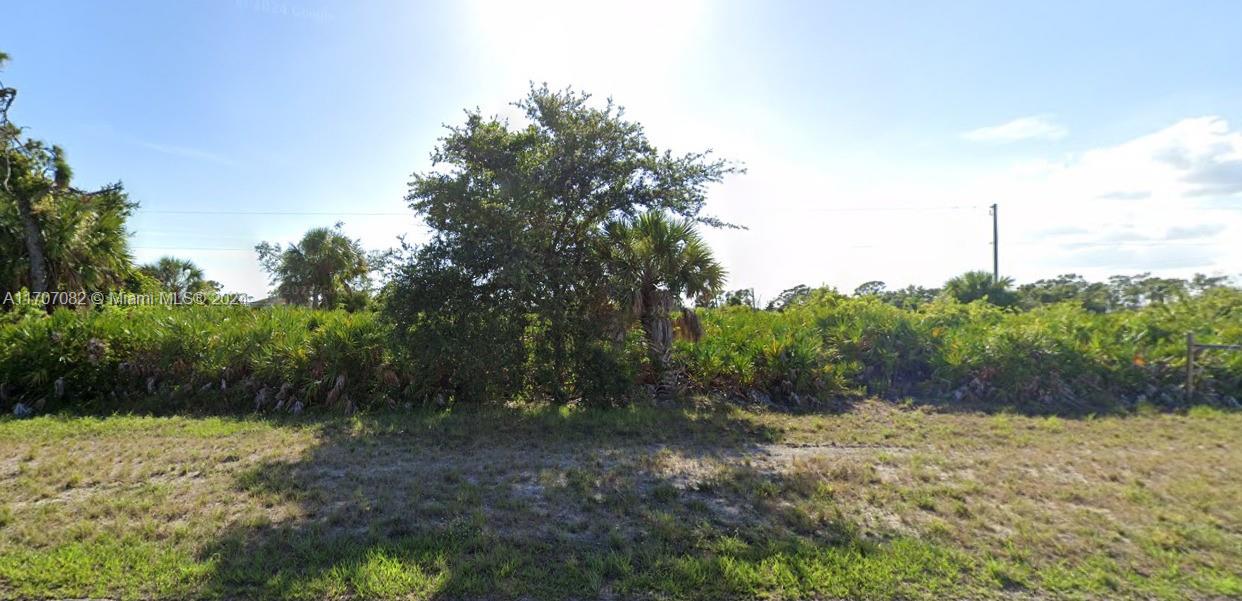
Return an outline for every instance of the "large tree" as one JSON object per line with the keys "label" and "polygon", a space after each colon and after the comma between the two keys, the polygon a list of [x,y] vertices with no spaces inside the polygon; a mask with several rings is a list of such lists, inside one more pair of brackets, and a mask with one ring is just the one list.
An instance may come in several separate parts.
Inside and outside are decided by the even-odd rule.
{"label": "large tree", "polygon": [[694,312],[682,302],[687,297],[694,297],[704,304],[721,291],[725,278],[725,270],[714,258],[709,247],[697,232],[692,220],[670,218],[657,210],[632,219],[612,222],[607,225],[602,255],[611,275],[618,302],[627,317],[639,320],[643,328],[649,358],[657,377],[657,398],[668,399],[676,392],[676,378],[671,366],[673,334],[672,312],[680,310],[691,337],[697,339],[700,334]]}
{"label": "large tree", "polygon": [[[121,287],[132,271],[132,261],[127,247],[125,221],[137,205],[130,202],[119,183],[93,191],[80,190],[72,185],[72,172],[60,147],[23,137],[23,129],[9,120],[8,111],[16,97],[17,90],[0,85],[0,243],[7,251],[0,260],[0,277],[10,289],[25,287],[34,293],[62,291],[97,291]],[[8,58],[0,52],[0,67]]]}
{"label": "large tree", "polygon": [[[400,333],[416,335],[410,346],[453,346],[457,342],[425,339],[443,330],[428,322],[468,318],[480,332],[487,330],[491,353],[497,351],[494,334],[514,348],[505,356],[532,357],[534,390],[562,402],[580,391],[588,366],[577,365],[606,335],[602,324],[611,304],[598,244],[606,222],[631,218],[654,209],[715,226],[721,223],[701,215],[708,186],[737,168],[704,152],[679,155],[659,151],[647,139],[640,124],[629,121],[612,102],[593,104],[588,94],[533,87],[527,97],[515,104],[526,116],[522,125],[468,111],[465,124],[450,129],[433,154],[434,169],[414,176],[407,200],[432,230],[432,238],[396,272],[388,305]],[[492,376],[520,386],[494,369],[467,375],[449,365],[444,372],[458,374],[441,384],[460,393],[467,378],[480,379]],[[459,348],[440,356],[472,357],[468,349]],[[410,329],[415,323],[423,325],[422,334]]]}
{"label": "large tree", "polygon": [[299,242],[283,248],[280,244],[261,243],[255,247],[262,266],[270,275],[278,296],[290,304],[309,306],[313,308],[356,308],[365,301],[369,280],[368,276],[370,269],[367,256],[359,241],[350,238],[341,231],[339,222],[335,228],[317,228],[309,230]]}

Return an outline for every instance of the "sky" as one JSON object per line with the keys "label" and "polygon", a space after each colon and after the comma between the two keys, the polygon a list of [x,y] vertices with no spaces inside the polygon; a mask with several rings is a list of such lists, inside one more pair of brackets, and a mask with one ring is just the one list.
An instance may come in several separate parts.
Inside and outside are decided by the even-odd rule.
{"label": "sky", "polygon": [[6,2],[0,45],[12,58],[0,81],[20,91],[10,116],[35,137],[62,145],[82,188],[120,180],[140,207],[130,221],[132,252],[140,262],[171,255],[192,259],[229,291],[264,296],[270,287],[252,248],[261,241],[293,243],[309,228],[343,222],[343,230],[373,250],[426,239],[427,231],[403,200],[411,174],[425,171],[445,125],[463,122],[466,107],[519,119],[511,105],[536,81],[614,98],[657,146],[681,153],[707,149],[747,167],[710,190],[707,213],[748,228],[705,233],[730,275],[729,288],[752,288],[764,300],[795,284],[832,285],[846,292],[865,281],[934,286],[965,270],[992,268],[990,204],[999,205],[1000,271],[1021,283],[1068,272],[1099,280],[1116,273],[1242,275],[1242,38],[1242,2],[1017,2],[643,1],[450,2],[239,0]]}

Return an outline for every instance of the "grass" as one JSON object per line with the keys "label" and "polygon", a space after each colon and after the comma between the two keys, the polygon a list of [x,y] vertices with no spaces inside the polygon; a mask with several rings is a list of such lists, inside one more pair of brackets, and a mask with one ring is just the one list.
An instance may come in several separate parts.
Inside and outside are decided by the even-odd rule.
{"label": "grass", "polygon": [[598,410],[544,408],[239,419],[172,417],[48,417],[0,423],[0,597],[7,598],[597,598],[990,598],[1020,593],[1035,598],[1214,598],[1242,596],[1242,472],[1242,414],[1204,408],[1178,413],[1076,419],[938,412],[867,401],[842,414],[789,415],[711,406]]}

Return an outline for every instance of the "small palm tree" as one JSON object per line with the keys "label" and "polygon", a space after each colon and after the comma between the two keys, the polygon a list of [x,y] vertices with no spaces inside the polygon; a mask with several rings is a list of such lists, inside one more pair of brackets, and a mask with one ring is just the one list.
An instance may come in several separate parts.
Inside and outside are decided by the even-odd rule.
{"label": "small palm tree", "polygon": [[144,265],[139,268],[142,272],[158,281],[163,289],[179,295],[209,291],[219,286],[214,282],[206,280],[203,272],[196,264],[189,260],[165,255],[153,263]]}
{"label": "small palm tree", "polygon": [[713,256],[709,247],[696,231],[692,221],[672,218],[654,210],[631,220],[610,222],[606,227],[604,256],[611,274],[626,327],[636,318],[640,321],[644,331],[649,358],[657,376],[657,398],[671,399],[677,387],[676,376],[671,367],[673,332],[672,311],[680,309],[691,336],[696,339],[700,334],[697,317],[682,301],[688,296],[708,300],[720,291],[727,273]]}
{"label": "small palm tree", "polygon": [[967,303],[977,300],[982,299],[989,303],[1003,307],[1013,305],[1016,301],[1016,296],[1012,290],[1013,278],[1004,277],[995,282],[992,274],[986,271],[970,271],[952,278],[946,282],[943,289],[944,293],[962,303]]}
{"label": "small palm tree", "polygon": [[359,303],[365,299],[369,281],[368,274],[371,268],[368,258],[359,241],[347,237],[341,230],[341,222],[332,228],[313,228],[306,233],[300,242],[284,247],[264,242],[255,247],[262,266],[270,274],[278,296],[292,304],[309,306],[313,308],[332,308]]}

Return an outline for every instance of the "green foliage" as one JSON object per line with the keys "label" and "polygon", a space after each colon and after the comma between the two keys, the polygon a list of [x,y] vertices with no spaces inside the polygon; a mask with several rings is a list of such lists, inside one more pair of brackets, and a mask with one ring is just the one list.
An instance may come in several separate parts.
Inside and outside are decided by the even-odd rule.
{"label": "green foliage", "polygon": [[703,318],[704,338],[698,344],[682,341],[677,342],[675,358],[694,389],[745,395],[753,390],[772,395],[781,401],[810,396],[840,395],[848,391],[846,376],[851,366],[842,363],[836,350],[826,344],[817,327],[813,309],[795,309],[779,313],[754,311],[744,307],[726,307],[706,311]]}
{"label": "green foliage", "polygon": [[997,306],[1006,307],[1014,305],[1017,299],[1012,290],[1013,279],[1003,277],[995,282],[992,274],[985,271],[971,271],[950,279],[944,284],[943,293],[961,303],[967,303],[977,300],[984,300],[989,303]]}
{"label": "green foliage", "polygon": [[1111,276],[1106,282],[1088,282],[1078,274],[1067,274],[1022,285],[1017,290],[1019,304],[1022,308],[1029,309],[1043,305],[1069,301],[1077,303],[1091,312],[1107,312],[1141,308],[1148,305],[1175,301],[1217,289],[1228,287],[1228,278],[1224,276],[1209,276],[1197,273],[1190,280],[1154,277],[1146,272],[1130,276],[1122,275]]}
{"label": "green foliage", "polygon": [[[780,312],[733,307],[700,310],[704,336],[697,344],[683,338],[674,344],[672,367],[693,390],[794,404],[822,402],[865,394],[1041,412],[1085,413],[1136,407],[1171,407],[1183,404],[1186,331],[1212,343],[1242,340],[1242,290],[1218,288],[1182,300],[1111,313],[1094,313],[1070,301],[1018,313],[979,301],[965,305],[943,298],[916,311],[902,310],[873,297],[849,298],[820,289]],[[502,402],[533,372],[550,368],[540,352],[513,353],[543,335],[526,316],[480,315],[464,297],[451,310],[398,332],[372,312],[317,311],[293,307],[259,309],[231,306],[143,307],[11,312],[0,321],[0,377],[5,403],[27,402],[46,410],[63,407],[100,411],[151,403],[158,410],[232,410],[304,404],[343,409],[402,401],[437,404],[451,401]],[[571,354],[572,385],[587,402],[618,405],[630,399],[648,350],[640,330],[630,329],[622,341],[599,340]],[[1197,358],[1199,388],[1192,402],[1231,407],[1242,394],[1242,354],[1207,350]]]}
{"label": "green foliage", "polygon": [[388,331],[371,313],[316,312],[287,306],[260,310],[233,306],[199,306],[191,307],[146,306],[79,311],[59,310],[48,316],[31,316],[0,327],[0,380],[8,397],[52,409],[61,405],[90,410],[117,408],[143,401],[155,402],[157,409],[194,409],[221,410],[253,407],[257,400],[268,409],[281,400],[286,408],[301,400],[304,405],[330,404],[348,408],[392,400],[409,378],[401,376],[388,349]]}
{"label": "green foliage", "polygon": [[674,396],[677,388],[676,375],[671,369],[671,357],[674,329],[670,314],[675,310],[682,310],[685,335],[696,341],[702,334],[697,314],[681,302],[687,295],[705,303],[721,291],[725,278],[725,270],[714,258],[709,247],[696,230],[691,220],[670,218],[657,210],[633,218],[610,222],[605,227],[606,234],[600,252],[606,269],[612,297],[619,308],[617,324],[621,335],[630,328],[635,320],[641,321],[650,364],[655,374],[658,397],[665,400]]}
{"label": "green foliage", "polygon": [[156,295],[165,291],[164,283],[139,269],[132,269],[126,276],[120,287],[119,291],[128,293],[152,295]]}
{"label": "green foliage", "polygon": [[261,265],[270,275],[278,296],[290,304],[323,309],[344,308],[350,310],[364,309],[369,300],[369,262],[360,242],[342,234],[339,222],[335,228],[315,228],[308,231],[299,243],[283,248],[278,244],[262,243],[256,246]]}
{"label": "green foliage", "polygon": [[794,303],[802,301],[810,295],[811,289],[805,285],[799,285],[794,287],[783,290],[777,297],[768,303],[765,310],[782,310]]}
{"label": "green foliage", "polygon": [[26,288],[34,292],[89,292],[115,290],[132,270],[124,223],[137,205],[130,201],[119,183],[88,192],[71,186],[73,172],[61,147],[24,137],[24,129],[9,120],[8,111],[16,97],[16,89],[0,86],[0,246],[5,252],[0,255],[0,290],[11,291]]}
{"label": "green foliage", "polygon": [[1020,306],[1028,310],[1038,306],[1071,301],[1079,303],[1083,308],[1095,312],[1105,312],[1114,308],[1114,295],[1107,284],[1087,282],[1083,277],[1076,274],[1066,274],[1048,279],[1042,279],[1035,282],[1019,286],[1017,292]]}
{"label": "green foliage", "polygon": [[692,220],[670,218],[657,210],[634,218],[609,222],[605,227],[606,232],[601,249],[601,253],[619,299],[632,303],[636,297],[641,305],[643,295],[650,290],[659,289],[667,292],[677,299],[690,296],[705,302],[720,292],[725,280],[726,272],[713,256],[710,248],[698,233]]}
{"label": "green foliage", "polygon": [[180,295],[200,293],[219,293],[220,289],[219,283],[206,279],[202,270],[192,261],[169,256],[165,256],[152,263],[140,266],[137,271],[157,282],[160,290]]}
{"label": "green foliage", "polygon": [[887,290],[886,284],[881,281],[868,281],[855,288],[854,297],[873,297],[896,307],[913,310],[933,301],[942,293],[940,289],[911,285],[899,290]]}
{"label": "green foliage", "polygon": [[429,382],[454,398],[506,399],[521,396],[565,401],[586,393],[591,373],[600,372],[601,342],[613,337],[618,310],[601,249],[607,223],[628,220],[651,210],[714,225],[717,221],[699,215],[705,201],[706,187],[735,168],[702,152],[678,156],[658,150],[648,142],[640,125],[623,119],[623,112],[610,102],[594,107],[587,94],[551,90],[536,86],[516,106],[525,113],[527,123],[516,127],[501,119],[469,111],[465,125],[451,127],[432,156],[437,168],[414,177],[407,200],[434,232],[426,246],[410,250],[394,270],[384,305],[399,342],[413,355],[429,355]]}
{"label": "green foliage", "polygon": [[0,283],[7,291],[31,286],[31,267],[20,203],[29,202],[30,215],[42,244],[50,291],[105,291],[119,288],[131,269],[125,224],[137,204],[130,202],[119,184],[89,193],[66,187],[56,187],[52,164],[63,159],[59,149],[52,153],[36,142],[28,142],[21,152],[9,151],[9,163],[14,170],[7,188],[0,188],[0,246],[7,251],[0,256]]}
{"label": "green foliage", "polygon": [[718,306],[737,306],[753,308],[757,308],[757,303],[754,294],[754,290],[748,288],[729,291],[724,294],[718,301]]}
{"label": "green foliage", "polygon": [[[1073,300],[1017,313],[981,301],[964,304],[946,298],[911,312],[889,305],[873,295],[852,299],[826,293],[813,294],[779,313],[727,308],[707,310],[703,317],[706,335],[698,345],[678,344],[675,360],[698,389],[746,394],[753,389],[780,395],[784,390],[824,398],[847,395],[856,390],[889,397],[917,396],[936,400],[1046,412],[1086,412],[1151,403],[1168,407],[1182,403],[1185,359],[1184,333],[1194,331],[1202,340],[1231,341],[1242,340],[1242,290],[1213,287],[1200,295],[1106,314],[1094,313]],[[1206,351],[1197,360],[1201,390],[1196,401],[1229,404],[1242,396],[1242,354]]]}

